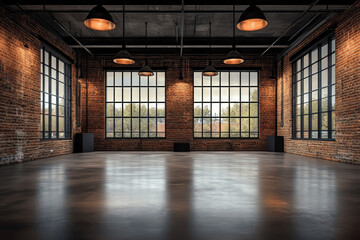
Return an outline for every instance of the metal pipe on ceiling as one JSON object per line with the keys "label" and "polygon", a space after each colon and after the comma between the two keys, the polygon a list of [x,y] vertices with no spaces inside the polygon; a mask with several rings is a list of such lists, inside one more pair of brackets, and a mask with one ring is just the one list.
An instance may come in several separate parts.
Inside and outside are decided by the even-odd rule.
{"label": "metal pipe on ceiling", "polygon": [[[93,55],[93,53],[78,40],[56,19],[52,14],[49,14],[49,15],[58,26],[60,28],[67,34],[77,43],[78,43],[80,47],[87,51],[92,57]],[[23,11],[25,13],[29,13],[19,4],[17,4],[17,7]]]}
{"label": "metal pipe on ceiling", "polygon": [[315,0],[302,14],[302,15],[297,18],[297,20],[296,20],[287,28],[285,30],[268,48],[263,52],[260,54],[258,58],[262,57],[265,53],[273,47],[281,38],[297,24],[301,21],[301,20],[311,9],[311,8],[319,2],[319,0]]}
{"label": "metal pipe on ceiling", "polygon": [[[53,10],[50,9],[46,10],[26,10],[27,12],[32,13],[67,13],[82,14],[86,14],[92,9],[86,10]],[[125,14],[126,13],[152,14],[181,13],[183,12],[180,10],[153,10],[148,12],[144,10],[126,10]],[[234,12],[231,10],[184,10],[184,14],[194,14],[225,13],[231,14]],[[285,13],[283,14],[290,13],[301,13],[304,11],[302,10],[263,10],[264,13]],[[313,10],[308,12],[315,13],[327,13],[333,11],[338,12],[342,12],[346,9],[335,9]],[[107,12],[114,13],[121,13],[124,11],[120,10],[110,10]],[[23,11],[15,10],[8,10],[12,13],[18,13]],[[244,10],[237,10],[236,13],[239,14],[244,12]]]}
{"label": "metal pipe on ceiling", "polygon": [[[120,48],[123,46],[121,45],[106,45],[96,44],[90,45],[84,45],[85,47],[90,48]],[[181,48],[181,46],[177,45],[148,45],[148,48],[154,48],[152,49],[163,48]],[[267,48],[271,45],[236,45],[236,48]],[[183,48],[209,48],[209,45],[183,45]],[[216,48],[230,48],[232,47],[231,43],[230,45],[212,45],[211,47],[215,49]],[[145,48],[145,45],[131,45],[127,44],[127,48],[135,48],[133,49]],[[290,47],[288,46],[290,45],[273,45],[272,48],[280,48],[278,49]],[[81,46],[77,45],[69,45],[70,47],[75,48],[81,48]]]}

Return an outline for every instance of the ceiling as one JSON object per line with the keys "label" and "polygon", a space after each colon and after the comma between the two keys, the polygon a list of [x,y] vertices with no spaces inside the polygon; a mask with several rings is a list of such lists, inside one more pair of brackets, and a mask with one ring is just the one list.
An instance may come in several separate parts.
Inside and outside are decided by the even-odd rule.
{"label": "ceiling", "polygon": [[[223,0],[219,6],[219,1],[185,0],[183,14],[181,1],[164,0],[152,0],[150,5],[146,5],[151,1],[137,0],[127,1],[132,5],[125,5],[125,27],[126,45],[133,54],[142,54],[146,43],[145,34],[145,22],[148,21],[148,52],[154,54],[179,54],[180,50],[182,30],[182,18],[184,18],[184,28],[183,37],[184,55],[191,54],[207,54],[209,46],[209,22],[212,22],[212,53],[226,54],[233,43],[233,14],[232,10],[234,1]],[[2,2],[10,12],[30,14],[45,27],[78,51],[85,52],[81,44],[91,51],[95,55],[112,55],[119,51],[123,42],[122,14],[123,10],[121,1],[102,1],[104,6],[111,14],[116,24],[116,29],[108,32],[102,32],[89,29],[84,26],[83,22],[89,12],[98,1],[69,1],[65,0],[59,1],[55,0],[51,1],[19,1],[10,0]],[[341,1],[318,1],[308,12],[304,13],[314,1],[298,1],[294,4],[280,0],[278,1],[256,1],[257,5],[262,9],[269,23],[268,27],[262,30],[254,32],[243,32],[236,29],[236,44],[239,50],[246,54],[262,54],[269,46],[274,45],[264,54],[276,55],[282,52],[299,39],[333,15],[343,11],[356,1],[345,0]],[[241,14],[248,6],[244,5],[236,5],[235,23]]]}

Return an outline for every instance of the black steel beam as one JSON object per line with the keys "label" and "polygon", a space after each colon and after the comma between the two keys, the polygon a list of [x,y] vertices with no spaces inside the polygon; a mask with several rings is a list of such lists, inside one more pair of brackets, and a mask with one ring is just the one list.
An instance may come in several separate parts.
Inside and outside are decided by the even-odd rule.
{"label": "black steel beam", "polygon": [[[15,4],[34,5],[43,5],[44,3],[47,5],[95,5],[100,2],[97,0],[54,0],[50,1],[38,0],[3,0],[4,4],[11,5]],[[144,0],[125,0],[125,4],[128,5],[181,5],[181,0],[156,0],[152,1]],[[311,0],[296,1],[280,0],[270,0],[272,1],[264,0],[257,0],[256,3],[258,5],[307,5],[311,4]],[[185,0],[184,4],[187,5],[233,5],[235,0],[224,0],[220,1],[210,0]],[[344,0],[340,1],[336,0],[323,0],[319,2],[319,5],[350,5],[356,2],[354,0]],[[122,1],[116,0],[105,0],[101,1],[103,5],[117,5],[122,4]],[[247,1],[243,2],[238,2],[238,5],[243,4],[245,5],[252,1]]]}
{"label": "black steel beam", "polygon": [[[82,44],[87,45],[122,45],[122,38],[112,38],[77,38]],[[235,45],[270,45],[276,38],[271,37],[269,38],[252,38],[236,38]],[[180,45],[176,41],[175,37],[159,37],[155,38],[148,38],[148,45]],[[189,37],[184,37],[184,45],[201,45],[208,44],[208,38],[200,37],[195,38]],[[230,45],[234,42],[232,37],[225,37],[223,38],[212,38],[212,44],[217,45]],[[140,37],[138,38],[126,38],[126,44],[131,45],[145,45],[145,38]],[[282,38],[276,45],[288,45],[288,38]],[[70,38],[68,37],[63,39],[67,44],[72,45],[77,44]]]}

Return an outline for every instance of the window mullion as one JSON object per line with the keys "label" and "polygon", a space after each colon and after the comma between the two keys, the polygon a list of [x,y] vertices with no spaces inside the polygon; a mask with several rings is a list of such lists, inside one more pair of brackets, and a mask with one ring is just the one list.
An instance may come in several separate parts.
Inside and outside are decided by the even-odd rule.
{"label": "window mullion", "polygon": [[321,46],[320,44],[317,46],[318,50],[318,139],[321,139],[322,137],[322,104],[321,91],[322,87],[321,82],[322,77],[321,70]]}
{"label": "window mullion", "polygon": [[328,41],[328,70],[327,68],[328,76],[328,94],[327,98],[328,104],[328,138],[331,139],[332,137],[332,116],[331,95],[332,95],[331,92],[332,85],[331,84],[331,73],[332,63],[331,58],[332,54],[331,47],[331,39],[329,36],[327,43]]}

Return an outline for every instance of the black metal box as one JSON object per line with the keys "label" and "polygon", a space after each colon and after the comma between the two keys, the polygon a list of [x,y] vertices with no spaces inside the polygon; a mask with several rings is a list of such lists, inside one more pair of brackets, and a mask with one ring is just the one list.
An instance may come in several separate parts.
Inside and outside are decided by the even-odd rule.
{"label": "black metal box", "polygon": [[190,143],[174,143],[174,152],[190,152]]}
{"label": "black metal box", "polygon": [[269,136],[267,137],[268,151],[271,152],[283,152],[284,150],[284,137],[282,136]]}
{"label": "black metal box", "polygon": [[90,152],[94,151],[94,134],[92,133],[80,133],[75,135],[74,146],[74,152],[78,152],[76,153],[83,152]]}

